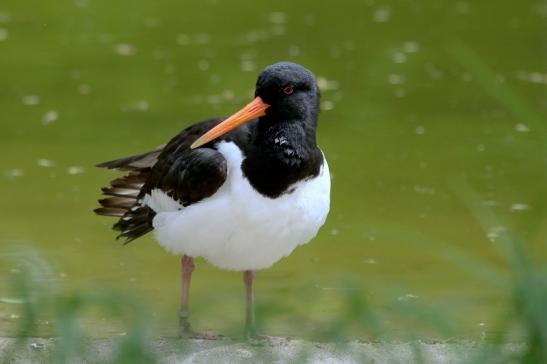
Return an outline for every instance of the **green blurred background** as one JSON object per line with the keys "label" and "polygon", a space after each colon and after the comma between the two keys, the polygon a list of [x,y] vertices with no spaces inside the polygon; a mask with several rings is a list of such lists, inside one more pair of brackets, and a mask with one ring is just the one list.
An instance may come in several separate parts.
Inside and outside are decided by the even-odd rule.
{"label": "green blurred background", "polygon": [[[52,284],[70,293],[83,287],[108,287],[136,296],[150,307],[154,333],[175,335],[179,290],[179,259],[164,252],[149,235],[123,248],[109,227],[115,221],[92,215],[100,189],[116,174],[92,167],[98,162],[150,150],[165,142],[185,126],[212,116],[231,114],[250,99],[259,70],[282,59],[301,63],[317,74],[322,91],[319,142],[329,161],[333,179],[331,215],[316,239],[270,269],[257,274],[257,300],[262,312],[274,306],[262,324],[267,334],[312,337],[316,327],[338,317],[344,295],[361,292],[375,309],[384,312],[387,326],[396,332],[403,326],[391,309],[397,302],[412,301],[444,310],[462,337],[480,337],[493,328],[505,305],[504,291],[473,274],[479,266],[456,264],[453,257],[463,254],[505,268],[495,250],[496,236],[510,228],[522,235],[536,259],[545,261],[547,226],[546,162],[547,66],[547,2],[523,0],[493,1],[249,1],[131,1],[79,0],[35,1],[1,0],[0,15],[0,336],[12,333],[20,318],[7,289],[9,277],[18,273],[13,259],[21,250],[35,249],[53,264]],[[191,301],[195,328],[224,331],[243,322],[244,306],[241,274],[222,272],[200,260],[194,276]],[[451,188],[451,181],[465,181],[481,194],[481,204],[494,211],[503,223],[485,233]],[[120,326],[96,312],[88,317],[87,327],[93,336],[120,333]],[[52,334],[52,321],[41,320],[42,335]],[[423,327],[424,337],[439,336]]]}

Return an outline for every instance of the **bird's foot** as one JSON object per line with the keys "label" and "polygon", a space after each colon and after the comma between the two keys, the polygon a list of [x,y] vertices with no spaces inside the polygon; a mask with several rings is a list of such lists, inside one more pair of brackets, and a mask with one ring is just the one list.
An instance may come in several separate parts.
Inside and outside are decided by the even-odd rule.
{"label": "bird's foot", "polygon": [[219,340],[223,338],[223,335],[210,332],[197,332],[192,329],[188,318],[188,314],[184,312],[181,312],[179,318],[179,329],[178,333],[180,338],[187,339],[210,340]]}

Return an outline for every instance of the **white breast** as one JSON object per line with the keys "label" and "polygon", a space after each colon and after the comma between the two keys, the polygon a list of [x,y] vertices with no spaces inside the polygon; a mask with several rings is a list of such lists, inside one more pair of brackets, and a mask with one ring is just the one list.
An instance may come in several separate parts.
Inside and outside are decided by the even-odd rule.
{"label": "white breast", "polygon": [[291,187],[294,191],[274,199],[263,196],[254,190],[242,173],[241,166],[243,155],[237,146],[231,142],[221,142],[217,148],[227,160],[228,172],[226,182],[214,195],[190,206],[183,207],[159,190],[155,190],[143,201],[157,212],[153,222],[157,239],[166,250],[176,254],[185,254],[195,257],[202,257],[220,268],[232,270],[250,270],[267,268],[282,258],[290,254],[297,246],[307,243],[315,236],[327,217],[330,203],[330,176],[326,159],[318,176],[298,183]]}

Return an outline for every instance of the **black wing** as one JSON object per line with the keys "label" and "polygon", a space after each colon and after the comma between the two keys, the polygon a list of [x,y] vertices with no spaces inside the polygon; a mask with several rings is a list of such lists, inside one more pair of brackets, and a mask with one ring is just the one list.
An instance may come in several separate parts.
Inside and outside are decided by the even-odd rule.
{"label": "black wing", "polygon": [[121,232],[117,238],[124,237],[127,243],[153,230],[152,221],[156,213],[149,207],[141,204],[143,197],[155,189],[159,189],[185,206],[199,201],[214,194],[225,181],[227,172],[226,161],[221,153],[210,147],[205,146],[194,150],[190,150],[190,145],[200,136],[223,119],[211,119],[189,127],[172,139],[164,149],[99,164],[99,167],[129,171],[127,175],[111,181],[110,186],[102,189],[104,195],[109,197],[98,201],[102,206],[94,211],[100,215],[115,216],[120,218],[113,228]]}

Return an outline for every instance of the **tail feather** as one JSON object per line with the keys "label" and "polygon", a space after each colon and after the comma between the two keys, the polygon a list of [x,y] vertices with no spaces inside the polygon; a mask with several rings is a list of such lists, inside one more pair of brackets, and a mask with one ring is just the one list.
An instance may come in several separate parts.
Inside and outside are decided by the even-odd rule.
{"label": "tail feather", "polygon": [[96,166],[112,169],[116,169],[130,172],[126,175],[119,177],[111,181],[109,186],[101,189],[105,198],[99,200],[100,207],[94,210],[97,215],[119,217],[118,222],[114,224],[113,229],[120,232],[117,238],[124,238],[126,244],[153,230],[152,222],[155,212],[147,206],[141,204],[141,190],[150,174],[150,171],[156,162],[161,150],[160,150],[111,161],[99,164]]}
{"label": "tail feather", "polygon": [[127,210],[122,208],[108,207],[102,207],[94,209],[94,212],[99,215],[108,216],[119,217],[123,217],[127,211]]}
{"label": "tail feather", "polygon": [[130,188],[112,187],[104,187],[101,189],[104,195],[111,196],[115,196],[135,199],[136,200],[139,195],[140,191],[139,189]]}
{"label": "tail feather", "polygon": [[126,198],[115,196],[99,200],[100,205],[107,208],[110,207],[126,209],[131,209],[135,204],[136,200],[132,198]]}
{"label": "tail feather", "polygon": [[160,154],[162,150],[160,149],[150,152],[148,152],[137,155],[119,159],[105,162],[96,165],[97,167],[111,169],[116,169],[124,171],[130,171],[142,169],[151,168],[157,161],[157,159]]}

